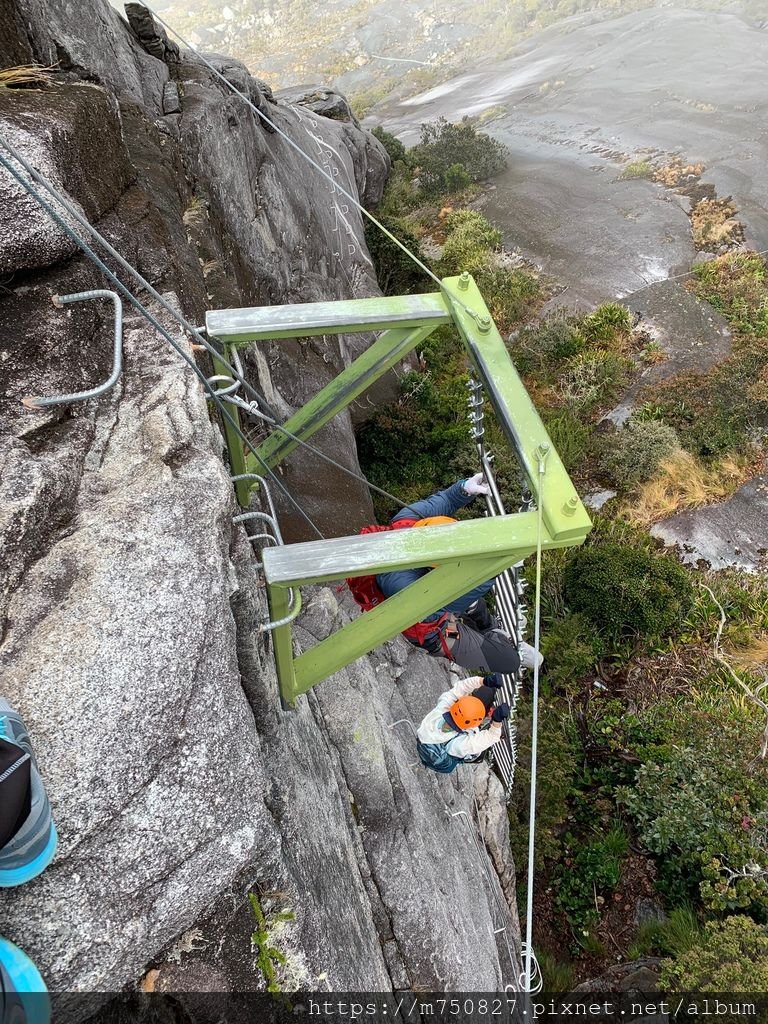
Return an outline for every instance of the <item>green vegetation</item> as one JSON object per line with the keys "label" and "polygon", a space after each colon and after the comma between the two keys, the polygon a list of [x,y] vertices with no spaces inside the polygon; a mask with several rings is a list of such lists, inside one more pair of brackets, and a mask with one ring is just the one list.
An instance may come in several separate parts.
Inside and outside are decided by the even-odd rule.
{"label": "green vegetation", "polygon": [[[382,212],[406,230],[439,275],[473,272],[564,463],[582,491],[614,486],[619,496],[600,512],[584,548],[547,552],[542,583],[543,653],[539,731],[537,891],[553,944],[539,937],[548,986],[568,988],[580,971],[617,952],[614,926],[624,904],[629,918],[635,909],[634,878],[655,889],[665,915],[636,929],[625,924],[620,952],[627,957],[649,953],[669,957],[665,970],[683,986],[720,960],[734,986],[743,980],[736,967],[744,949],[754,959],[768,914],[768,777],[757,759],[766,718],[712,653],[721,614],[707,591],[693,585],[702,573],[682,566],[645,532],[659,516],[719,499],[733,490],[753,458],[749,444],[768,427],[768,277],[763,259],[746,253],[728,254],[699,267],[690,286],[727,316],[734,333],[733,356],[706,374],[672,377],[642,395],[637,412],[618,430],[604,419],[628,383],[664,354],[621,303],[607,301],[588,314],[561,309],[536,322],[533,315],[544,297],[542,285],[528,273],[505,266],[501,234],[470,204],[477,191],[463,186],[470,175],[455,153],[440,151],[443,192],[431,196],[409,155],[383,138],[395,161]],[[399,399],[360,432],[360,459],[369,478],[407,501],[444,486],[476,464],[465,421],[466,366],[462,347],[450,331],[440,330],[423,346],[417,370],[403,377]],[[768,664],[768,577],[734,572],[707,573],[705,579],[728,618],[720,643],[748,690],[759,684]],[[529,707],[522,699],[518,719],[519,761],[509,812],[512,848],[523,892],[526,872],[530,732]],[[506,504],[515,508],[520,486],[517,468],[492,417],[486,416],[487,442],[497,455],[496,470]],[[420,287],[391,252],[377,254],[397,290]],[[562,934],[568,935],[573,964],[563,963]],[[376,510],[382,518],[394,510],[380,501]]]}
{"label": "green vegetation", "polygon": [[502,172],[506,168],[508,151],[505,146],[489,136],[478,132],[469,118],[465,117],[460,123],[452,123],[443,118],[422,125],[420,143],[409,152],[409,159],[417,171],[420,188],[426,196],[432,197],[463,188],[469,184],[484,181]]}
{"label": "green vegetation", "polygon": [[632,417],[618,433],[611,446],[604,454],[602,461],[602,467],[612,481],[624,490],[636,484],[650,479],[658,468],[661,462],[679,448],[679,442],[675,430],[667,424],[657,420]]}
{"label": "green vegetation", "polygon": [[755,993],[768,991],[768,929],[745,916],[735,915],[725,919],[706,922],[699,943],[662,964],[660,987],[675,992],[744,992]]}
{"label": "green vegetation", "polygon": [[600,916],[599,907],[619,882],[623,860],[628,851],[628,837],[621,825],[614,825],[606,832],[596,834],[595,838],[585,842],[584,837],[567,834],[564,840],[563,858],[554,872],[553,879],[556,886],[556,904],[563,912],[579,945],[584,946]]}
{"label": "green vegetation", "polygon": [[281,991],[278,975],[279,968],[287,964],[287,956],[272,944],[275,926],[295,919],[294,913],[290,911],[275,912],[265,915],[258,898],[254,893],[249,893],[249,898],[257,926],[251,935],[252,948],[256,955],[256,965],[264,977],[267,992],[276,993]]}
{"label": "green vegetation", "polygon": [[615,642],[629,636],[642,636],[649,642],[670,634],[684,619],[692,604],[693,590],[687,571],[672,557],[654,555],[628,544],[606,543],[587,547],[576,552],[567,565],[564,576],[564,596],[569,607],[584,614],[606,636]]}
{"label": "green vegetation", "polygon": [[623,179],[652,179],[654,175],[655,171],[654,165],[647,161],[642,160],[630,163],[624,169],[620,177]]}

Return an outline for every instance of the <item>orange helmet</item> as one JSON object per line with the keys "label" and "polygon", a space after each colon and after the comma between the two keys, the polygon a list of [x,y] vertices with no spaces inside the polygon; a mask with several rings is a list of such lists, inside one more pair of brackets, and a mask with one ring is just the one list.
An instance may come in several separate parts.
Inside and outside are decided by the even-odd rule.
{"label": "orange helmet", "polygon": [[455,523],[458,521],[452,517],[444,516],[434,516],[421,519],[413,524],[414,528],[418,527],[435,526]]}
{"label": "orange helmet", "polygon": [[462,730],[474,728],[480,725],[486,717],[486,709],[482,700],[472,695],[459,698],[448,711],[455,725]]}

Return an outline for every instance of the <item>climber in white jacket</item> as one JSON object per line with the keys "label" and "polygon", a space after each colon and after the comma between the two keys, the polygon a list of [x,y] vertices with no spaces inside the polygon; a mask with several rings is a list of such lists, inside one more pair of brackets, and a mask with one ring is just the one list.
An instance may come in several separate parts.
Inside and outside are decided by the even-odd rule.
{"label": "climber in white jacket", "polygon": [[417,751],[422,762],[426,767],[441,773],[450,773],[459,763],[468,763],[479,760],[482,753],[502,738],[502,722],[509,717],[509,705],[503,704],[493,707],[496,692],[502,685],[500,677],[496,674],[486,677],[474,676],[460,681],[453,687],[442,694],[435,708],[424,717],[417,731]]}

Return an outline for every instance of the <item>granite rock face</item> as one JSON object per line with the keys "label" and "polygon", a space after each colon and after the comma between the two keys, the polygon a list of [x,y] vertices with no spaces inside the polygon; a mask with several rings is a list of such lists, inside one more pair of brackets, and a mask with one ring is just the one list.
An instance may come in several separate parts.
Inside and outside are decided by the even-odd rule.
{"label": "granite rock face", "polygon": [[[258,910],[285,962],[276,966],[285,989],[499,988],[519,977],[519,937],[504,807],[497,783],[483,766],[440,779],[418,767],[409,721],[418,722],[450,680],[443,665],[397,639],[318,686],[289,714],[280,710],[269,634],[258,630],[267,615],[263,583],[237,514],[220,432],[198,377],[211,371],[166,310],[148,307],[177,341],[177,354],[126,301],[121,379],[102,399],[29,411],[20,400],[88,389],[107,378],[112,364],[113,307],[103,299],[56,309],[50,297],[110,285],[5,178],[0,178],[1,206],[13,210],[0,245],[5,275],[0,293],[0,575],[0,673],[3,695],[20,709],[31,732],[60,835],[58,857],[42,876],[22,888],[0,891],[1,932],[32,955],[52,990],[113,991],[131,985],[179,991],[265,989],[251,940]],[[383,186],[388,160],[376,141],[351,123],[329,120],[304,107],[275,102],[239,67],[250,96],[258,94],[279,131],[271,132],[192,55],[160,47],[144,18],[137,38],[103,0],[45,6],[37,0],[14,0],[3,23],[0,57],[60,58],[63,69],[45,91],[7,91],[0,102],[0,126],[171,304],[196,324],[207,309],[371,295],[377,290],[358,215],[321,176],[314,177],[288,140],[312,153],[353,194],[374,203]],[[366,338],[267,345],[244,354],[248,375],[283,416],[336,375]],[[281,479],[326,533],[350,532],[373,517],[364,485],[305,456],[290,460]],[[325,636],[350,613],[348,594],[309,590],[295,639],[302,648]],[[315,439],[337,458],[357,470],[350,414]],[[298,519],[284,516],[286,533],[301,537]],[[477,796],[483,835],[472,821]]]}

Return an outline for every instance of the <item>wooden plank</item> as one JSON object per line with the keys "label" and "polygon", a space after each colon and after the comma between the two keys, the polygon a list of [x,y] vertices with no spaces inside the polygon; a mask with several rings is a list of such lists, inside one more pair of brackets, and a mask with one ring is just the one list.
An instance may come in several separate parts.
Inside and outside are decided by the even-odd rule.
{"label": "wooden plank", "polygon": [[440,292],[426,294],[362,299],[207,311],[206,327],[209,337],[217,339],[224,343],[240,345],[263,339],[296,338],[327,334],[351,333],[395,328],[432,327],[451,322],[452,317]]}

